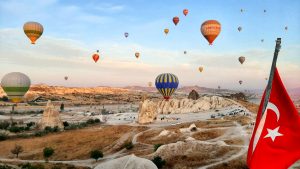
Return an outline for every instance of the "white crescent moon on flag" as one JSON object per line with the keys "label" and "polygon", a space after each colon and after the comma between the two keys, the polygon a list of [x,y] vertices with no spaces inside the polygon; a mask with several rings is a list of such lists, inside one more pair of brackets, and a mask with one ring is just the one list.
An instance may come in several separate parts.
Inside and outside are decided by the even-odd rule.
{"label": "white crescent moon on flag", "polygon": [[256,131],[253,143],[253,148],[252,152],[254,152],[255,149],[261,135],[265,123],[268,110],[268,109],[273,110],[274,114],[275,113],[277,117],[277,123],[280,118],[280,113],[277,107],[273,103],[269,102],[268,103],[268,104],[263,115],[263,116],[260,121]]}

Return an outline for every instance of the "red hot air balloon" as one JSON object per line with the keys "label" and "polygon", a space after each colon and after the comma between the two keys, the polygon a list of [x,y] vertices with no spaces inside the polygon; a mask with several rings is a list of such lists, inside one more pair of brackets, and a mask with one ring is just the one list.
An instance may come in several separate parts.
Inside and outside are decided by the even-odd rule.
{"label": "red hot air balloon", "polygon": [[179,22],[179,17],[175,16],[177,17],[173,17],[173,22],[175,25],[176,26]]}
{"label": "red hot air balloon", "polygon": [[221,25],[218,21],[214,20],[208,20],[203,23],[202,24],[200,29],[203,36],[206,38],[209,43],[209,45],[212,45],[213,41],[214,41],[221,31]]}
{"label": "red hot air balloon", "polygon": [[188,13],[189,12],[188,9],[184,9],[183,12],[184,15],[186,16]]}
{"label": "red hot air balloon", "polygon": [[99,59],[100,58],[99,54],[99,50],[97,50],[97,53],[93,54],[93,56],[92,57],[95,62],[96,63]]}

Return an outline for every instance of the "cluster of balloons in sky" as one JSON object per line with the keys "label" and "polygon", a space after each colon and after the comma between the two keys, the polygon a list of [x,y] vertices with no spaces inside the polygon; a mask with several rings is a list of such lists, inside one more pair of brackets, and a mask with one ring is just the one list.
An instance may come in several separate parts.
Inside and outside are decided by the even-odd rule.
{"label": "cluster of balloons in sky", "polygon": [[[18,72],[14,72],[6,74],[3,78],[1,82],[1,86],[6,93],[9,99],[13,102],[20,102],[27,91],[29,90],[31,82],[28,76],[22,73]],[[155,85],[157,89],[163,96],[166,100],[170,99],[171,95],[174,93],[178,86],[179,82],[177,76],[171,73],[164,73],[157,76],[155,80]],[[212,45],[215,39],[217,38],[221,31],[221,24],[216,20],[206,20],[200,25],[200,30],[204,38],[208,41],[209,45]],[[24,32],[30,40],[32,44],[36,43],[37,39],[39,39],[43,33],[44,28],[40,23],[36,22],[26,22],[23,27]],[[95,63],[100,59],[100,58],[99,49],[91,56]],[[176,15],[172,20],[175,26],[180,22],[180,18]],[[247,57],[241,56],[237,59],[242,65],[245,61]],[[184,16],[187,16],[189,13],[189,9],[183,9]],[[168,35],[170,29],[166,28],[164,30],[165,35]],[[202,65],[197,69],[201,72],[205,69]],[[138,58],[140,57],[140,53],[135,51],[135,57]],[[129,32],[124,33],[125,38],[129,38]],[[242,31],[242,27],[239,25],[238,30],[239,32]],[[152,88],[152,82],[148,82],[148,86]],[[66,75],[63,79],[67,80],[70,78]],[[243,82],[242,80],[238,80],[240,86]],[[289,30],[287,26],[285,26],[285,31]],[[243,13],[244,9],[239,10]],[[264,39],[261,39],[261,42],[264,42]],[[187,51],[184,51],[184,54],[187,54]],[[265,78],[266,81],[269,78]],[[264,9],[264,14],[266,11]],[[220,86],[217,87],[220,89]]]}

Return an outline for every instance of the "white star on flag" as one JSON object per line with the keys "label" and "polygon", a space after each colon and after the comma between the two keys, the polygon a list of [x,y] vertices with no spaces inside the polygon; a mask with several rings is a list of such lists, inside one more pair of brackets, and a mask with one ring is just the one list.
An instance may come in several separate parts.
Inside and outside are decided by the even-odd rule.
{"label": "white star on flag", "polygon": [[282,136],[284,135],[278,132],[280,126],[278,126],[278,127],[272,130],[273,129],[266,129],[268,130],[268,134],[263,138],[267,138],[270,137],[274,143],[276,137],[278,136]]}

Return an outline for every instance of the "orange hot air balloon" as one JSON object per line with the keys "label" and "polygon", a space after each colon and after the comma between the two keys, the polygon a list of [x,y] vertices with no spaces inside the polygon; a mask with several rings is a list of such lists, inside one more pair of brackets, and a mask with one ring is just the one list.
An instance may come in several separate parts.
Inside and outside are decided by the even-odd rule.
{"label": "orange hot air balloon", "polygon": [[177,17],[173,17],[173,22],[175,25],[176,26],[179,22],[179,17],[175,16]]}
{"label": "orange hot air balloon", "polygon": [[206,38],[209,43],[209,45],[212,45],[213,41],[214,41],[221,31],[221,25],[218,21],[214,20],[208,20],[203,23],[202,22],[201,29],[200,28],[202,35]]}
{"label": "orange hot air balloon", "polygon": [[31,43],[31,44],[35,44],[35,42],[43,33],[43,27],[40,23],[36,22],[26,22],[23,27],[24,32],[29,39],[30,39]]}
{"label": "orange hot air balloon", "polygon": [[183,12],[184,15],[186,16],[188,13],[189,12],[188,9],[184,9]]}
{"label": "orange hot air balloon", "polygon": [[169,33],[169,29],[165,28],[167,29],[164,29],[164,33],[167,35]]}
{"label": "orange hot air balloon", "polygon": [[93,54],[93,56],[92,57],[95,62],[96,63],[99,59],[100,58],[99,54],[99,50],[97,50],[97,53]]}
{"label": "orange hot air balloon", "polygon": [[140,54],[139,52],[136,52],[135,55],[136,58],[139,58]]}
{"label": "orange hot air balloon", "polygon": [[201,72],[202,72],[204,68],[201,66],[197,69]]}

